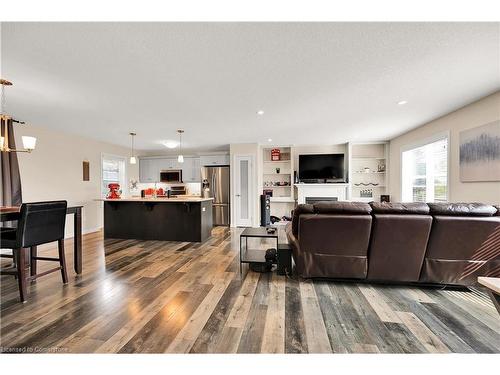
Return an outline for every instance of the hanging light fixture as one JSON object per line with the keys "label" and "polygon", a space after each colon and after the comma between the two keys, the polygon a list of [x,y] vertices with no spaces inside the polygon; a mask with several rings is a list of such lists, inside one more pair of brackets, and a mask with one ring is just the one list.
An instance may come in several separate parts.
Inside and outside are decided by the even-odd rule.
{"label": "hanging light fixture", "polygon": [[8,115],[6,111],[6,103],[5,86],[12,86],[12,82],[0,78],[1,93],[0,108],[0,119],[2,124],[5,123],[4,127],[4,133],[0,135],[0,151],[5,152],[30,152],[34,150],[36,146],[36,138],[31,136],[22,136],[22,140],[24,149],[15,149],[10,147],[9,142],[8,122],[9,120],[15,123],[21,124],[25,124],[24,122],[13,119],[12,116]]}
{"label": "hanging light fixture", "polygon": [[179,163],[183,163],[184,162],[184,158],[182,154],[182,135],[184,132],[184,130],[180,129],[177,130],[177,131],[179,135],[179,150],[178,161]]}
{"label": "hanging light fixture", "polygon": [[134,138],[136,135],[136,133],[132,132],[128,134],[131,136],[131,155],[129,160],[130,164],[136,164],[137,162],[135,155],[134,146]]}

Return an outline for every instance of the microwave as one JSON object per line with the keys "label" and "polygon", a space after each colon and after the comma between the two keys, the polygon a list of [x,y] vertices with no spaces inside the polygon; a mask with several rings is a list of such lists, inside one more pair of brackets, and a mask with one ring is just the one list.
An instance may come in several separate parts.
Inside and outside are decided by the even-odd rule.
{"label": "microwave", "polygon": [[182,170],[164,170],[160,171],[160,182],[173,183],[182,183]]}

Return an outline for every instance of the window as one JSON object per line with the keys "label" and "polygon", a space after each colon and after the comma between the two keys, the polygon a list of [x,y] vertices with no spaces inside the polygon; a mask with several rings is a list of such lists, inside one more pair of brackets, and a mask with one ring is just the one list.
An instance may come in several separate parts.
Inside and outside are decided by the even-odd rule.
{"label": "window", "polygon": [[108,184],[112,183],[116,183],[120,184],[121,190],[124,191],[126,190],[126,159],[122,157],[107,155],[102,155],[102,171],[101,192],[103,197],[105,197],[109,191]]}
{"label": "window", "polygon": [[433,140],[423,144],[402,150],[402,201],[407,202],[446,202],[448,198],[448,135],[436,137]]}

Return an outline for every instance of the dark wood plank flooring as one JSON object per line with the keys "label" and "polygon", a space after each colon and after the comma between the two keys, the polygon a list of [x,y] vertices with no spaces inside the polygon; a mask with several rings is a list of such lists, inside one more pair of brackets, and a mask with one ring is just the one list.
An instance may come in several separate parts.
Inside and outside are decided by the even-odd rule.
{"label": "dark wood plank flooring", "polygon": [[[81,277],[71,273],[69,285],[63,285],[57,273],[41,278],[30,286],[29,302],[19,304],[16,279],[4,275],[1,279],[1,302],[0,345],[3,351],[73,352],[78,353],[382,353],[500,353],[500,318],[488,298],[479,290],[458,290],[358,283],[302,280],[296,277],[279,276],[275,273],[257,274],[244,267],[243,276],[239,274],[238,251],[240,229],[217,228],[210,239],[204,243],[121,240],[103,240],[102,233],[95,233],[84,236],[84,273]],[[56,252],[54,245],[40,248],[40,254],[50,255]],[[8,265],[9,259],[2,259],[2,266]],[[51,266],[40,264],[40,270]],[[65,247],[71,249],[71,239]]]}

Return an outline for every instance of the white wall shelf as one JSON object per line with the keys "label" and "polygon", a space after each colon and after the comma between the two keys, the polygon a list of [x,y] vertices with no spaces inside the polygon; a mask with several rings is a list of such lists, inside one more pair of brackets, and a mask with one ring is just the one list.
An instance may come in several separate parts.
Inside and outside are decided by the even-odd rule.
{"label": "white wall shelf", "polygon": [[[371,143],[351,143],[349,146],[350,151],[349,160],[349,196],[350,200],[355,201],[368,202],[372,201],[379,202],[381,195],[387,194],[388,178],[388,151],[389,146],[388,142],[373,142]],[[373,197],[361,197],[361,190],[366,190],[371,191]],[[371,182],[378,185],[370,185]],[[367,184],[365,185],[355,185],[357,184]],[[364,171],[367,167],[368,172]]]}
{"label": "white wall shelf", "polygon": [[[274,195],[270,198],[271,206],[271,215],[279,217],[285,216],[289,216],[295,204],[292,178],[293,170],[293,162],[292,147],[288,146],[270,146],[266,145],[261,147],[262,155],[262,166],[261,173],[262,183],[259,195],[265,190],[271,190]],[[280,149],[282,160],[276,161],[271,160],[271,149]],[[277,183],[282,183],[286,182],[290,185],[280,186],[265,186],[266,184]],[[275,172],[277,168],[281,169],[279,173]]]}
{"label": "white wall shelf", "polygon": [[286,197],[271,197],[270,200],[271,202],[278,203],[293,203],[296,201],[292,198]]}

